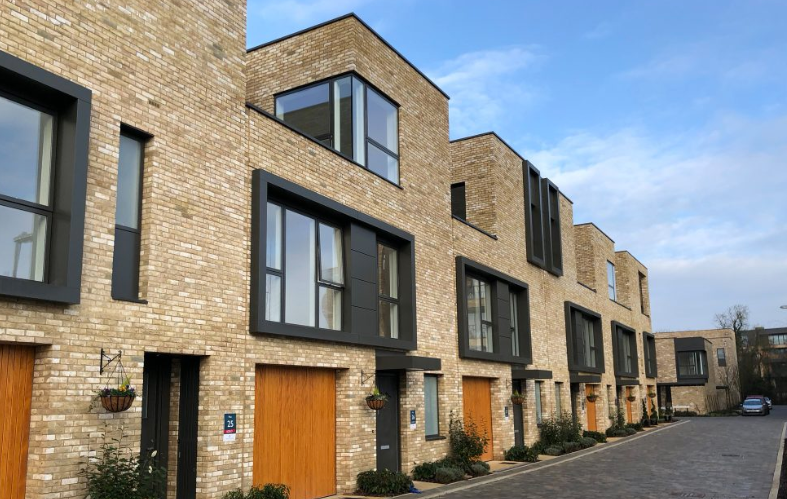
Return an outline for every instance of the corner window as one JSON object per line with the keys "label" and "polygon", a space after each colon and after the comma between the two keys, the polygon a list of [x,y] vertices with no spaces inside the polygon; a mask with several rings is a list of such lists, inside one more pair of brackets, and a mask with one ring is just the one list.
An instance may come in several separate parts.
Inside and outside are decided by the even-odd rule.
{"label": "corner window", "polygon": [[372,88],[357,76],[344,76],[281,94],[275,97],[276,116],[281,120],[395,184],[399,183],[398,123],[398,107],[383,95]]}
{"label": "corner window", "polygon": [[617,302],[616,286],[615,265],[611,262],[607,261],[607,266],[608,288],[608,294],[610,299]]}
{"label": "corner window", "polygon": [[494,352],[493,335],[492,308],[492,297],[490,284],[475,277],[467,276],[466,281],[467,313],[468,326],[469,348],[472,350],[484,352]]}
{"label": "corner window", "polygon": [[725,367],[726,365],[726,353],[724,348],[718,348],[717,351],[717,356],[718,366],[721,367]]}
{"label": "corner window", "polygon": [[90,126],[91,92],[87,89],[8,54],[0,50],[0,221],[0,295],[72,304],[79,303],[80,295],[88,145]]}
{"label": "corner window", "polygon": [[543,420],[542,403],[542,389],[543,381],[535,381],[535,411],[536,421],[539,426]]}
{"label": "corner window", "polygon": [[139,277],[140,263],[142,184],[145,144],[149,137],[121,127],[119,150],[115,227],[115,242],[113,252],[112,297],[117,300],[139,301]]}
{"label": "corner window", "polygon": [[378,283],[379,305],[378,309],[379,325],[378,333],[382,337],[399,338],[399,280],[397,250],[383,244],[378,244]]}
{"label": "corner window", "polygon": [[688,352],[678,352],[678,375],[684,377],[693,377],[706,376],[706,360],[704,351],[692,351]]}
{"label": "corner window", "polygon": [[426,437],[432,437],[439,436],[440,428],[439,429],[438,390],[438,376],[434,375],[424,375],[424,396],[425,418],[425,433]]}
{"label": "corner window", "polygon": [[452,216],[465,220],[467,219],[466,206],[466,193],[465,182],[451,184],[451,210]]}
{"label": "corner window", "polygon": [[341,331],[342,319],[342,297],[344,282],[342,236],[341,230],[314,218],[269,202],[267,206],[266,263],[267,269],[265,315],[266,320]]}

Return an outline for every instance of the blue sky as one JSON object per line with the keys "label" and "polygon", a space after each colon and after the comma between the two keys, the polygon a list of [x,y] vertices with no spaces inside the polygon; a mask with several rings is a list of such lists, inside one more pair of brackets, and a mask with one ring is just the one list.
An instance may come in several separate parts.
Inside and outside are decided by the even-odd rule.
{"label": "blue sky", "polygon": [[252,46],[349,12],[355,12],[450,95],[451,138],[494,130],[549,177],[574,201],[575,223],[593,221],[615,240],[617,249],[628,249],[649,268],[654,331],[712,327],[714,314],[738,303],[750,306],[752,324],[774,327],[787,325],[787,279],[787,9],[787,1],[663,1],[655,2],[566,1],[562,2],[433,0],[249,0],[247,45]]}

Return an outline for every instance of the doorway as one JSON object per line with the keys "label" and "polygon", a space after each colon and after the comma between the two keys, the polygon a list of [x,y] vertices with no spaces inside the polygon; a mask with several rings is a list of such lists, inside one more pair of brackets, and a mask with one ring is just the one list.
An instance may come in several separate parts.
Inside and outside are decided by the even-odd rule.
{"label": "doorway", "polygon": [[[199,386],[200,357],[150,353],[145,353],[143,373],[143,395],[141,441],[140,449],[143,455],[156,451],[155,462],[166,469],[170,475],[170,466],[174,464],[176,476],[175,499],[195,499],[196,495],[197,424],[198,418]],[[170,459],[170,447],[172,443],[170,436],[170,421],[173,410],[171,403],[174,388],[178,390],[176,458]],[[166,487],[158,493],[158,498],[165,499],[167,495]]]}
{"label": "doorway", "polygon": [[464,402],[463,414],[466,426],[470,421],[474,424],[479,435],[486,435],[488,443],[479,459],[486,461],[493,459],[493,440],[491,404],[491,380],[487,378],[463,377],[463,404]]}
{"label": "doorway", "polygon": [[587,427],[589,431],[597,431],[597,424],[596,401],[597,394],[595,393],[595,389],[593,385],[587,384],[585,386],[585,402],[587,418]]}
{"label": "doorway", "polygon": [[633,392],[632,387],[626,385],[625,389],[626,401],[627,423],[633,423],[633,419],[632,402],[631,398],[633,397]]}
{"label": "doorway", "polygon": [[388,395],[388,400],[383,409],[377,411],[376,418],[377,469],[384,469],[395,471],[400,471],[400,441],[399,437],[400,429],[399,376],[396,372],[378,372],[376,378],[377,386],[381,393]]}
{"label": "doorway", "polygon": [[14,499],[24,499],[26,486],[29,436],[35,351],[32,347],[0,344],[0,406],[0,490],[3,498]]}

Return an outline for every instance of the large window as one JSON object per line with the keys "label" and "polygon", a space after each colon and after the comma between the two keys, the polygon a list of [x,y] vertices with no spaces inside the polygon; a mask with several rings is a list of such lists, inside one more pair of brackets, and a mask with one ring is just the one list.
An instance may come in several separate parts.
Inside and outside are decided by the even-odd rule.
{"label": "large window", "polygon": [[267,211],[266,264],[267,268],[265,316],[267,320],[340,331],[342,323],[342,295],[344,284],[342,240],[341,230],[314,218],[269,202]]}
{"label": "large window", "polygon": [[768,341],[770,346],[782,346],[787,345],[787,334],[774,334],[768,336]]}
{"label": "large window", "polygon": [[378,244],[378,276],[379,298],[378,314],[379,320],[379,336],[398,339],[399,323],[399,291],[398,257],[396,250],[383,244]]}
{"label": "large window", "polygon": [[616,286],[615,265],[611,262],[607,261],[607,266],[608,288],[608,295],[611,300],[616,301],[617,299]]}
{"label": "large window", "polygon": [[575,372],[604,373],[604,340],[602,334],[601,316],[597,313],[571,302],[565,302],[566,320],[566,337],[568,352],[569,370]]}
{"label": "large window", "polygon": [[399,184],[398,119],[398,109],[396,105],[356,76],[344,76],[307,87],[278,95],[275,100],[276,116],[285,122],[367,168],[382,177],[394,183]]}
{"label": "large window", "polygon": [[493,337],[492,306],[492,300],[491,287],[487,282],[471,276],[466,276],[466,283],[467,311],[469,345],[469,349],[484,352],[494,352]]}
{"label": "large window", "polygon": [[636,336],[636,331],[615,321],[612,321],[611,325],[614,341],[613,350],[615,362],[615,372],[616,376],[635,377],[639,375]]}
{"label": "large window", "polygon": [[562,245],[560,215],[560,192],[557,186],[547,178],[542,178],[539,170],[528,161],[523,161],[523,172],[525,207],[526,249],[527,258],[530,263],[544,269],[557,276],[563,276],[562,259]]}
{"label": "large window", "polygon": [[580,328],[581,351],[580,360],[586,367],[597,368],[597,350],[595,328],[595,322],[589,317],[582,314],[579,320]]}
{"label": "large window", "polygon": [[689,377],[706,376],[706,355],[704,351],[692,351],[688,352],[678,352],[678,376]]}
{"label": "large window", "polygon": [[0,221],[0,275],[9,277],[39,281],[45,281],[47,250],[53,213],[52,188],[55,120],[53,114],[29,103],[4,97],[0,92]]}
{"label": "large window", "polygon": [[87,89],[8,54],[0,50],[0,295],[72,304],[79,303],[81,280],[87,162],[90,125],[91,92]]}
{"label": "large window", "polygon": [[434,375],[424,375],[424,396],[425,418],[425,433],[426,437],[434,437],[439,435],[439,430],[438,389],[438,376]]}

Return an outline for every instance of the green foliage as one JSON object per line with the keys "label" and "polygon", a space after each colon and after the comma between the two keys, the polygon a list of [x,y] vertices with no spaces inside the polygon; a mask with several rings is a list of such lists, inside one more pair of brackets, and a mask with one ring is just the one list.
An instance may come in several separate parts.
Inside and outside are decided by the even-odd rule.
{"label": "green foliage", "polygon": [[635,430],[635,432],[643,431],[643,425],[640,423],[630,423],[626,425],[626,428],[630,428]]}
{"label": "green foliage", "polygon": [[473,477],[484,476],[490,474],[490,466],[486,462],[478,461],[480,462],[473,463],[470,467],[470,473]]}
{"label": "green foliage", "polygon": [[616,429],[624,429],[626,426],[626,420],[623,411],[622,407],[618,407],[616,415],[615,425]]}
{"label": "green foliage", "polygon": [[471,420],[464,425],[461,419],[454,419],[452,414],[450,421],[449,428],[450,450],[451,457],[460,468],[469,473],[471,465],[478,461],[489,441],[486,431],[481,436],[475,423]]}
{"label": "green foliage", "polygon": [[584,437],[580,439],[579,443],[580,445],[583,449],[592,447],[596,445],[597,441],[593,438],[588,437]]}
{"label": "green foliage", "polygon": [[642,417],[641,419],[643,422],[648,419],[648,415],[646,405],[644,397],[641,402],[641,411]]}
{"label": "green foliage", "polygon": [[563,454],[563,450],[562,446],[550,446],[544,449],[544,454],[551,456],[559,456]]}
{"label": "green foliage", "polygon": [[540,442],[546,447],[555,446],[559,446],[568,441],[575,442],[581,438],[582,429],[581,424],[575,421],[572,416],[565,412],[560,415],[552,418],[543,419],[540,432]]}
{"label": "green foliage", "polygon": [[637,430],[633,428],[629,427],[623,429],[627,436],[636,434],[637,432]]}
{"label": "green foliage", "polygon": [[528,462],[537,462],[538,458],[538,450],[534,447],[529,448],[523,445],[521,446],[514,446],[507,450],[504,457],[505,461]]}
{"label": "green foliage", "polygon": [[90,458],[78,473],[87,480],[87,490],[91,499],[147,499],[151,497],[158,497],[166,488],[166,469],[158,465],[155,451],[145,456],[132,454],[128,448],[122,448],[122,437],[108,440],[105,432],[98,457]]}
{"label": "green foliage", "polygon": [[433,462],[424,462],[418,465],[413,469],[412,474],[414,480],[423,481],[434,481],[436,471],[439,466],[440,461],[435,461]]}
{"label": "green foliage", "polygon": [[604,434],[600,432],[594,431],[584,431],[583,433],[583,437],[590,438],[594,439],[596,442],[601,443],[605,443],[607,440],[607,436]]}
{"label": "green foliage", "polygon": [[263,487],[252,486],[246,496],[246,499],[289,499],[290,490],[288,486],[281,484],[273,484],[269,483],[262,486]]}
{"label": "green foliage", "polygon": [[246,495],[241,489],[237,489],[226,493],[222,496],[222,499],[246,499]]}
{"label": "green foliage", "polygon": [[575,441],[566,441],[568,442],[563,442],[562,446],[565,453],[570,453],[575,452],[582,449],[582,447],[580,443]]}
{"label": "green foliage", "polygon": [[436,483],[446,484],[451,483],[458,481],[463,480],[465,474],[463,470],[459,468],[455,467],[440,467],[436,469],[435,478]]}
{"label": "green foliage", "polygon": [[[625,437],[630,435],[631,434],[626,431],[626,429],[614,429],[613,431],[613,435],[611,436],[618,437]],[[633,432],[636,433],[636,431]]]}
{"label": "green foliage", "polygon": [[370,470],[358,474],[356,482],[358,493],[365,495],[378,496],[387,496],[398,495],[408,493],[412,484],[410,477],[403,473],[397,471],[385,470]]}

